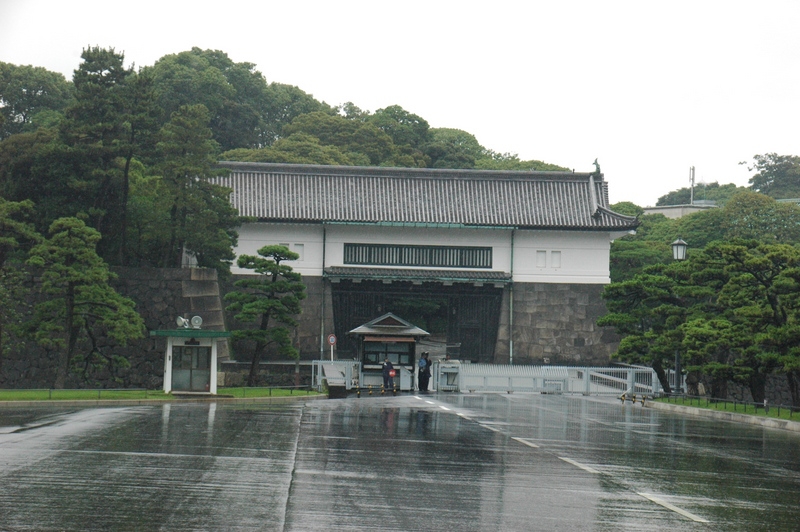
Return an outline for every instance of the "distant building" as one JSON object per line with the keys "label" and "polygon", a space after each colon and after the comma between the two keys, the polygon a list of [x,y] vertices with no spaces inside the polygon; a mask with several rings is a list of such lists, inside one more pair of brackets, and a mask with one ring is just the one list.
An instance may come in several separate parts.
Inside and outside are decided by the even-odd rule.
{"label": "distant building", "polygon": [[715,201],[711,200],[698,200],[691,204],[679,205],[671,205],[651,207],[643,207],[645,214],[662,214],[668,218],[673,219],[677,219],[690,214],[710,209],[717,208]]}
{"label": "distant building", "polygon": [[[608,190],[602,174],[591,173],[414,169],[224,162],[219,165],[232,171],[214,182],[232,189],[231,201],[241,214],[256,221],[241,226],[236,254],[254,254],[265,244],[282,244],[301,255],[291,266],[302,275],[308,291],[297,339],[303,358],[324,358],[326,334],[335,333],[340,340],[336,346],[339,358],[356,357],[357,343],[346,332],[389,311],[430,332],[432,340],[457,351],[459,359],[478,362],[578,364],[606,364],[618,343],[612,331],[596,327],[595,320],[606,311],[600,294],[609,280],[609,243],[635,228],[639,221],[608,209]],[[237,276],[252,272],[232,269]]]}

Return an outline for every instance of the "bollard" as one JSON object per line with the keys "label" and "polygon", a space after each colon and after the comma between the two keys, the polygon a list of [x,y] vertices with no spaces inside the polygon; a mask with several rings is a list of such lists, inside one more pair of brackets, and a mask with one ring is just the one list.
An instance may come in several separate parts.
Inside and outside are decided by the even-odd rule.
{"label": "bollard", "polygon": [[385,393],[384,385],[381,385],[381,395],[384,395]]}
{"label": "bollard", "polygon": [[357,398],[360,398],[361,394],[361,390],[359,386],[357,389],[356,387],[357,393]]}
{"label": "bollard", "polygon": [[396,396],[397,394],[397,387],[395,384],[393,387],[393,396]]}
{"label": "bollard", "polygon": [[372,396],[371,395],[373,394],[372,389],[372,385],[369,385],[368,388],[368,395]]}
{"label": "bollard", "polygon": [[624,392],[620,397],[622,404],[624,404],[626,400],[626,395]]}
{"label": "bollard", "polygon": [[764,406],[765,414],[769,414],[769,409],[768,400],[765,398],[763,402]]}

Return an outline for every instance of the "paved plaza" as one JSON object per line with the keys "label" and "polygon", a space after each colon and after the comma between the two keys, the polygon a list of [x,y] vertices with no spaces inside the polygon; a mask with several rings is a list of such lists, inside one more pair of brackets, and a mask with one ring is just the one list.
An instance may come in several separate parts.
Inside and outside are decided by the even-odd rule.
{"label": "paved plaza", "polygon": [[342,399],[301,399],[291,403],[177,403],[127,407],[0,407],[0,530],[459,530],[615,530],[794,530],[800,520],[800,437],[797,433],[678,415],[592,397],[527,394],[442,394],[363,397]]}

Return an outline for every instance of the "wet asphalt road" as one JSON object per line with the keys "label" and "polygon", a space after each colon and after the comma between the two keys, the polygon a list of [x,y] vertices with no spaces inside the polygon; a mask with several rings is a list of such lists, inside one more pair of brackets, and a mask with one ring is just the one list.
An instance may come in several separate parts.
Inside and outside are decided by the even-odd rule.
{"label": "wet asphalt road", "polygon": [[482,395],[437,394],[424,396],[370,397],[264,405],[226,403],[161,405],[136,407],[0,409],[0,530],[514,530],[750,530],[797,530],[800,525],[800,437],[795,433],[681,416],[604,399],[548,395]]}

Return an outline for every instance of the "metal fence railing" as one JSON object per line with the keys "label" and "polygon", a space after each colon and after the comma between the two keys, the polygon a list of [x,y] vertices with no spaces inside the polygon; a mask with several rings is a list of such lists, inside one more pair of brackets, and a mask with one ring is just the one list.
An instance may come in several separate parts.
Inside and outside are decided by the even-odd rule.
{"label": "metal fence railing", "polygon": [[672,404],[710,408],[716,410],[747,414],[762,415],[779,418],[785,417],[791,419],[796,415],[800,413],[800,407],[796,406],[780,404],[772,404],[767,400],[760,402],[753,402],[722,399],[705,396],[696,396],[681,394],[661,394],[661,398]]}

